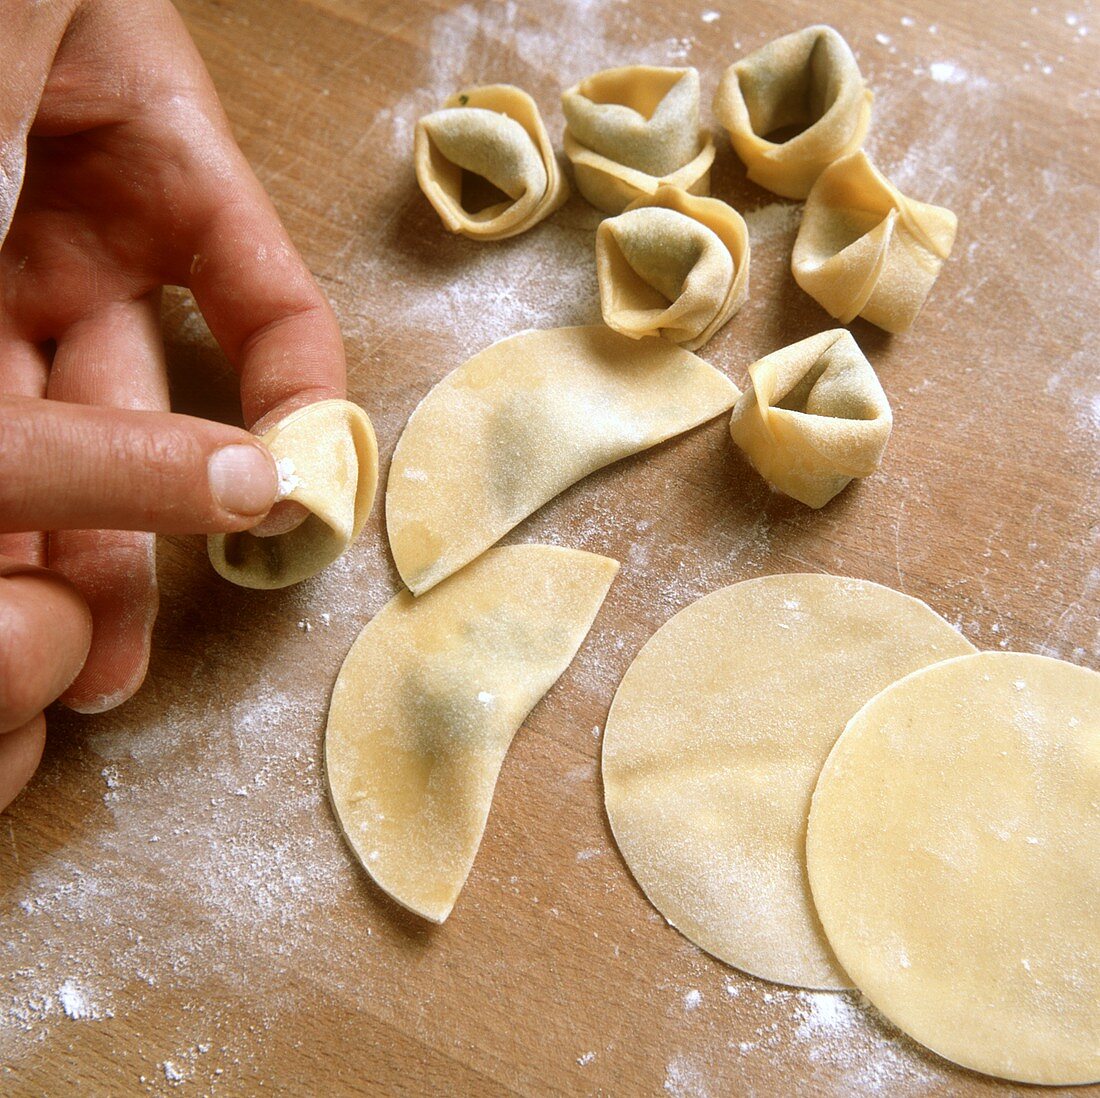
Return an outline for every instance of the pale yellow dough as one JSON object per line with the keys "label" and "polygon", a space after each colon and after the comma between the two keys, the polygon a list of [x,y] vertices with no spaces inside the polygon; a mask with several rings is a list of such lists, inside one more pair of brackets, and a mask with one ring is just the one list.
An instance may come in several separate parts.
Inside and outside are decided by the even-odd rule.
{"label": "pale yellow dough", "polygon": [[601,326],[528,331],[496,343],[473,357],[437,384],[413,413],[397,445],[387,482],[386,515],[391,551],[403,581],[419,595],[479,555],[523,519],[572,484],[597,469],[663,441],[711,419],[733,406],[739,391],[725,376],[691,353],[662,340],[637,342]]}
{"label": "pale yellow dough", "polygon": [[822,771],[813,799],[807,846],[809,877],[817,909],[837,956],[865,995],[895,1024],[945,1058],[977,1071],[1023,1082],[1066,1085],[1100,1081],[1100,674],[1036,655],[996,652],[954,659],[912,674],[876,696],[851,720]]}
{"label": "pale yellow dough", "polygon": [[757,470],[780,491],[813,508],[822,507],[854,478],[867,476],[877,469],[892,428],[892,415],[887,398],[871,366],[848,331],[835,328],[772,353],[749,366],[751,384],[738,401],[731,417],[731,436]]}
{"label": "pale yellow dough", "polygon": [[633,338],[659,335],[692,351],[704,344],[741,308],[748,294],[750,251],[747,227],[739,213],[718,199],[693,196],[677,188],[661,186],[653,197],[643,196],[632,203],[622,215],[604,220],[596,232],[596,258],[603,319],[608,326]]}
{"label": "pale yellow dough", "polygon": [[603,749],[604,798],[615,838],[630,869],[650,900],[673,926],[714,956],[747,972],[782,983],[826,990],[851,986],[820,931],[806,880],[803,843],[811,795],[821,766],[848,719],[861,704],[897,678],[930,663],[974,650],[951,626],[918,600],[870,582],[824,575],[796,574],[749,580],[711,594],[678,613],[647,642],[623,678],[607,720]]}
{"label": "pale yellow dough", "polygon": [[343,554],[359,536],[373,503],[378,480],[378,455],[374,430],[364,410],[345,400],[324,400],[295,411],[260,437],[279,463],[286,467],[292,487],[285,498],[301,504],[310,513],[298,527],[281,535],[259,538],[247,532],[211,536],[208,540],[208,555],[218,573],[240,586],[259,589],[282,588],[315,575]]}
{"label": "pale yellow dough", "polygon": [[564,137],[564,150],[573,167],[577,187],[588,201],[605,212],[616,215],[639,196],[653,195],[662,184],[674,185],[695,194],[706,194],[709,189],[709,174],[716,150],[708,130],[699,126],[699,75],[694,68],[666,68],[639,65],[605,70],[589,77],[563,93],[562,103],[567,125]]}
{"label": "pale yellow dough", "polygon": [[905,198],[874,166],[862,150],[835,162],[821,174],[808,197],[792,256],[792,271],[797,283],[832,315],[846,324],[859,316],[894,334],[910,329],[954,244],[958,220],[950,210]]}
{"label": "pale yellow dough", "polygon": [[[734,149],[747,167],[749,178],[763,187],[788,198],[805,198],[819,175],[832,161],[861,147],[870,123],[872,93],[867,89],[852,51],[839,33],[829,26],[813,26],[777,39],[731,66],[722,78],[713,106],[718,119],[728,129]],[[768,136],[789,128],[800,129],[793,137],[773,142]]]}
{"label": "pale yellow dough", "polygon": [[[536,104],[527,93],[509,84],[465,88],[448,99],[442,109],[419,120],[415,130],[414,161],[418,183],[449,230],[475,239],[497,240],[521,234],[555,211],[569,195],[567,186]],[[463,206],[463,176],[479,177],[504,195],[503,199],[473,213]]]}
{"label": "pale yellow dough", "polygon": [[565,670],[586,636],[619,567],[616,561],[577,550],[539,545],[520,545],[494,549],[422,598],[400,592],[361,632],[344,662],[334,688],[325,740],[325,759],[331,800],[348,842],[373,879],[399,903],[435,923],[446,920],[467,877],[483,835],[497,778],[509,745],[529,711]]}

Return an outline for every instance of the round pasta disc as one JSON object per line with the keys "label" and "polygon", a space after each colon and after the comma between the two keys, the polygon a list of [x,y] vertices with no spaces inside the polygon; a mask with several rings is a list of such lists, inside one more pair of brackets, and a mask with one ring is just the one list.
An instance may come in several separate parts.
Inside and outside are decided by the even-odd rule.
{"label": "round pasta disc", "polygon": [[679,612],[648,641],[624,676],[608,717],[603,747],[603,775],[606,809],[620,850],[644,892],[670,923],[707,952],[748,973],[781,983],[820,989],[842,989],[852,984],[834,958],[814,912],[805,873],[804,840],[809,803],[820,768],[848,719],[884,686],[922,666],[975,650],[955,629],[918,600],[870,582],[824,575],[792,574],[749,580],[713,593]]}
{"label": "round pasta disc", "polygon": [[866,996],[896,1025],[945,1058],[980,1072],[1027,1083],[1071,1085],[1100,1080],[1100,673],[1036,655],[997,652],[964,656],[916,672],[876,695],[851,721],[824,766],[813,798],[807,845],[809,877],[820,917],[838,958]]}

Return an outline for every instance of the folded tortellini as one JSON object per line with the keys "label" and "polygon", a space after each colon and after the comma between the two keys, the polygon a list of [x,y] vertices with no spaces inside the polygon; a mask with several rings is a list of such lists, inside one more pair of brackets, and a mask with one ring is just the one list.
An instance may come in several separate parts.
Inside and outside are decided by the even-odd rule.
{"label": "folded tortellini", "polygon": [[903,332],[912,325],[953,246],[957,227],[957,217],[948,209],[907,199],[875,167],[861,150],[837,161],[821,174],[807,201],[792,258],[792,271],[797,283],[831,314],[846,325],[858,315],[891,333]]}
{"label": "folded tortellini", "polygon": [[563,143],[580,192],[591,204],[612,215],[622,212],[628,204],[643,195],[653,196],[661,184],[671,184],[697,195],[709,192],[709,172],[716,152],[709,132],[699,126],[699,74],[694,68],[669,68],[638,65],[604,70],[587,78],[563,93],[563,109],[567,124]]}
{"label": "folded tortellini", "polygon": [[730,428],[733,441],[743,450],[752,464],[775,488],[809,506],[820,508],[856,477],[863,477],[877,470],[893,424],[888,401],[871,366],[848,331],[836,328],[771,353],[749,366],[751,383],[734,407]]}
{"label": "folded tortellini", "polygon": [[600,223],[596,239],[596,259],[603,319],[608,326],[632,338],[659,335],[692,351],[708,341],[740,308],[747,297],[750,251],[747,227],[739,213],[718,199],[694,196],[676,187],[660,186],[653,197],[641,196],[623,213]]}
{"label": "folded tortellini", "polygon": [[[834,160],[861,147],[870,123],[872,94],[867,88],[851,50],[839,32],[828,26],[812,26],[776,40],[732,65],[722,78],[714,103],[716,117],[728,129],[733,146],[747,168],[749,179],[786,198],[805,198],[817,177]],[[778,141],[768,139],[791,130],[795,133]]]}
{"label": "folded tortellini", "polygon": [[500,240],[524,232],[556,210],[565,200],[569,191],[535,102],[527,93],[512,85],[489,85],[468,88],[450,97],[442,109],[418,120],[415,133],[414,162],[419,185],[449,230],[475,239]]}
{"label": "folded tortellini", "polygon": [[359,536],[372,507],[378,480],[378,455],[375,433],[366,412],[350,401],[329,399],[295,410],[260,437],[275,459],[279,468],[281,497],[303,506],[309,513],[297,527],[279,535],[260,537],[247,531],[209,536],[207,553],[217,573],[243,587],[265,590],[283,588],[314,576],[342,555]]}

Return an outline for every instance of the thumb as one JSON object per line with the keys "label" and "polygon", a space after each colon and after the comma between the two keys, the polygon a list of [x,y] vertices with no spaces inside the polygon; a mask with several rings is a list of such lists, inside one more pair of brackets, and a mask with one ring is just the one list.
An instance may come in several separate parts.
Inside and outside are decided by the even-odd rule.
{"label": "thumb", "polygon": [[252,527],[276,502],[278,479],[274,459],[256,437],[241,429],[179,414],[113,409],[45,400],[0,397],[0,532],[76,529],[142,530],[163,533],[203,533],[236,531]]}

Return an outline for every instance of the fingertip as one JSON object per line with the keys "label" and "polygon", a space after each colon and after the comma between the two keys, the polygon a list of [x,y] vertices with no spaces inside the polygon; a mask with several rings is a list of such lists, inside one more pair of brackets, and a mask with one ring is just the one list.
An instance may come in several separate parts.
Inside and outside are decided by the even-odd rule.
{"label": "fingertip", "polygon": [[45,745],[46,725],[44,715],[40,713],[15,730],[0,734],[0,813],[6,809],[30,780],[39,765]]}
{"label": "fingertip", "polygon": [[307,508],[293,500],[285,500],[275,504],[271,511],[257,525],[250,528],[249,533],[256,537],[273,537],[287,533],[299,526],[311,514]]}
{"label": "fingertip", "polygon": [[156,578],[154,535],[120,531],[73,531],[55,533],[51,540],[51,564],[73,580],[89,606],[92,623],[92,646],[79,673],[57,700],[70,709],[81,714],[98,714],[117,707],[134,695],[145,680],[150,659],[153,629],[159,605],[159,590]]}
{"label": "fingertip", "polygon": [[290,379],[295,382],[294,386],[265,392],[262,399],[254,396],[255,410],[262,408],[262,413],[251,424],[251,429],[256,435],[261,435],[299,409],[327,400],[336,399],[347,399],[346,384],[303,384],[303,378]]}
{"label": "fingertip", "polygon": [[20,728],[68,688],[78,675],[88,655],[92,637],[91,613],[76,587],[64,577],[47,569],[29,568],[0,579],[0,729]]}
{"label": "fingertip", "polygon": [[213,452],[207,461],[207,474],[210,491],[215,503],[225,511],[229,525],[226,529],[247,529],[269,512],[277,500],[279,480],[276,464],[272,455],[259,440],[224,445]]}

